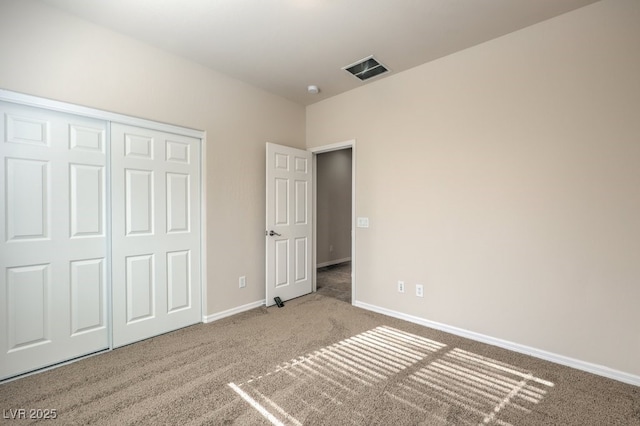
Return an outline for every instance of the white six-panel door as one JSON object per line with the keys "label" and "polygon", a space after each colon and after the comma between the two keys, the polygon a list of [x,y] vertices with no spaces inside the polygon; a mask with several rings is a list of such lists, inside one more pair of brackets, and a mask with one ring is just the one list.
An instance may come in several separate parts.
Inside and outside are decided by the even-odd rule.
{"label": "white six-panel door", "polygon": [[201,321],[200,260],[200,139],[114,123],[111,127],[112,234],[113,343],[116,347],[196,323]]}
{"label": "white six-panel door", "polygon": [[0,379],[108,348],[106,237],[106,122],[42,109],[0,102]]}
{"label": "white six-panel door", "polygon": [[109,348],[111,334],[114,347],[126,344],[201,321],[200,227],[200,139],[114,124],[112,138],[109,134],[108,121],[49,110],[49,104],[57,104],[52,108],[103,118],[104,113],[18,95],[40,108],[0,100],[0,380]]}
{"label": "white six-panel door", "polygon": [[311,215],[312,185],[312,154],[307,151],[271,143],[267,143],[266,170],[266,287],[266,306],[274,305],[274,297],[279,297],[284,301],[312,292],[312,219]]}

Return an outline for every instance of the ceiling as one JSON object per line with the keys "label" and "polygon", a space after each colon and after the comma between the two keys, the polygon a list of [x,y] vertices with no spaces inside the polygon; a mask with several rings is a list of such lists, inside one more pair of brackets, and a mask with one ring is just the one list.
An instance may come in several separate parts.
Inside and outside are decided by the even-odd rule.
{"label": "ceiling", "polygon": [[[598,0],[39,0],[85,19],[171,52],[303,105],[307,105],[503,35],[592,3]],[[341,69],[372,54],[392,71],[364,83]],[[321,92],[315,95],[307,93],[307,85],[317,85]]]}

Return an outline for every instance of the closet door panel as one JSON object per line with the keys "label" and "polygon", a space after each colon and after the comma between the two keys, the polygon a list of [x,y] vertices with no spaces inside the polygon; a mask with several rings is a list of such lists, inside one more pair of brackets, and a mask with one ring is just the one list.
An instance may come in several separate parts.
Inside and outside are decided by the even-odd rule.
{"label": "closet door panel", "polygon": [[109,338],[106,317],[106,202],[105,177],[106,123],[98,120],[0,101],[0,295],[0,317],[7,320],[0,323],[0,379],[12,376],[107,348]]}
{"label": "closet door panel", "polygon": [[200,139],[114,123],[111,126],[112,143],[111,148],[113,217],[112,222],[113,346],[120,346],[200,322],[201,318],[200,240]]}

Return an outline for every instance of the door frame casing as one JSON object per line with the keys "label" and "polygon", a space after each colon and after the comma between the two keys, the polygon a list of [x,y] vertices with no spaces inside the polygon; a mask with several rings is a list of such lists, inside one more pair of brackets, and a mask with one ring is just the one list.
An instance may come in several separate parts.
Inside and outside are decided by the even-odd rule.
{"label": "door frame casing", "polygon": [[356,251],[356,157],[356,139],[350,139],[345,141],[307,149],[312,153],[313,168],[312,187],[313,185],[312,207],[313,217],[312,236],[313,240],[312,247],[312,275],[313,273],[312,288],[313,292],[317,291],[317,187],[317,155],[349,148],[352,150],[352,156],[351,185],[352,189],[351,200],[351,303],[353,306],[356,302],[356,262],[357,258]]}

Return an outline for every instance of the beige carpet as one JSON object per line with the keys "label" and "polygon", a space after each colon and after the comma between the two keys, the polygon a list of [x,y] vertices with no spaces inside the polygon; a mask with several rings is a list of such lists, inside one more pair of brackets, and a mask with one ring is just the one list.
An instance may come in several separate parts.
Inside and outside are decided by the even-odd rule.
{"label": "beige carpet", "polygon": [[335,298],[351,304],[351,262],[344,262],[339,264],[318,268],[317,273],[316,287],[319,294]]}
{"label": "beige carpet", "polygon": [[[210,324],[197,325],[32,376],[0,385],[0,407],[6,415],[16,409],[56,409],[58,418],[45,424],[211,424],[266,425],[270,424],[341,425],[462,425],[466,424],[559,425],[640,425],[640,388],[621,383],[355,308],[345,302],[316,293],[286,303],[285,308],[260,308]],[[8,424],[30,424],[29,420],[0,419]]]}

